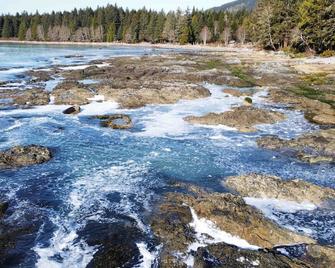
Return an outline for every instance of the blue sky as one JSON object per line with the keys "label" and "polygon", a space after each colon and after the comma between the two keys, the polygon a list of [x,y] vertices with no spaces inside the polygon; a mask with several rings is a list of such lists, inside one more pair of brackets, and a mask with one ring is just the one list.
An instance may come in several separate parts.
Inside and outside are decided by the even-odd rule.
{"label": "blue sky", "polygon": [[0,0],[0,13],[11,13],[20,12],[24,10],[30,12],[34,12],[38,9],[41,13],[46,12],[53,10],[61,11],[64,10],[71,10],[75,7],[79,8],[83,8],[89,6],[93,8],[97,6],[103,6],[108,4],[108,3],[112,4],[116,3],[120,6],[125,7],[138,9],[144,6],[154,9],[158,10],[163,9],[167,11],[170,10],[174,10],[179,7],[185,9],[188,7],[193,8],[191,7],[195,6],[200,9],[202,8],[206,9],[211,7],[218,6],[231,1],[232,0],[111,0],[43,0]]}

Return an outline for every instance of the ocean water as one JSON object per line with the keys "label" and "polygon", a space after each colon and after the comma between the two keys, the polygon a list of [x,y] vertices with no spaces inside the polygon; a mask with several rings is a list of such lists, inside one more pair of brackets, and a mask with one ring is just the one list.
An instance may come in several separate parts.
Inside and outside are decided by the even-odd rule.
{"label": "ocean water", "polygon": [[[111,240],[116,243],[126,244],[135,256],[127,267],[156,267],[160,246],[154,238],[149,226],[148,217],[153,205],[169,187],[171,181],[189,182],[218,191],[227,191],[220,185],[226,176],[257,172],[277,175],[286,179],[299,178],[320,185],[334,188],[335,167],[330,165],[308,165],[278,153],[257,148],[256,139],[262,135],[274,134],[284,138],[292,138],[318,128],[305,120],[302,113],[266,103],[266,87],[253,98],[256,106],[284,112],[289,119],[273,125],[260,125],[256,133],[245,134],[226,127],[206,127],[188,124],[183,120],[184,116],[226,111],[242,103],[244,99],[231,96],[227,97],[221,90],[226,86],[205,84],[212,94],[209,98],[199,100],[183,101],[170,105],[151,105],[137,110],[122,110],[113,102],[93,102],[82,107],[83,111],[78,116],[66,116],[61,113],[67,106],[48,105],[26,109],[0,109],[0,150],[16,145],[38,144],[50,147],[54,157],[49,163],[13,170],[0,170],[0,198],[11,202],[5,224],[13,226],[34,226],[30,234],[19,236],[16,247],[7,254],[6,267],[86,267],[98,250],[101,241]],[[268,200],[248,200],[263,211],[268,217],[286,227],[310,235],[325,244],[335,244],[335,212],[331,210],[299,206],[280,206]],[[88,58],[80,64],[87,64],[89,60],[113,55],[110,48],[81,48],[27,47],[26,62],[8,63],[9,59],[2,55],[10,48],[2,49],[0,45],[0,62],[4,67],[47,68],[54,63],[54,58],[62,59],[60,64],[77,65],[63,55],[82,54]],[[129,131],[117,131],[100,127],[98,120],[92,119],[92,115],[101,115],[111,113],[125,113],[131,115],[135,127]],[[119,55],[148,53],[147,49],[118,48]],[[230,235],[216,229],[210,233],[226,234],[217,240],[225,241]],[[15,45],[12,50],[21,51]],[[134,235],[128,230],[136,230]],[[36,57],[42,60],[35,62]]]}

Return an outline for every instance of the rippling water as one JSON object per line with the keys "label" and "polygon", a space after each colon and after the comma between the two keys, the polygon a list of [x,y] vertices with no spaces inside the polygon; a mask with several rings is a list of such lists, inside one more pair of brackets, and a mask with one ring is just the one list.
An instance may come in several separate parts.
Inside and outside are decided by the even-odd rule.
{"label": "rippling water", "polygon": [[[40,165],[13,170],[0,171],[0,196],[11,201],[7,223],[23,226],[34,223],[33,234],[24,236],[18,241],[17,246],[8,256],[8,266],[36,267],[86,267],[99,247],[92,242],[96,237],[108,236],[108,232],[115,232],[123,222],[131,222],[140,232],[133,242],[138,248],[133,265],[147,267],[154,264],[154,257],[159,248],[152,236],[147,220],[152,204],[164,191],[170,181],[178,180],[190,182],[219,191],[225,191],[220,183],[225,176],[255,172],[274,174],[288,179],[298,177],[319,185],[335,187],[334,181],[335,167],[330,165],[308,165],[274,152],[259,149],[256,145],[256,138],[265,134],[275,134],[285,138],[290,138],[318,128],[306,121],[300,112],[288,110],[281,106],[272,107],[262,97],[267,92],[260,92],[254,99],[256,106],[282,111],[289,117],[286,121],[277,124],[259,126],[259,131],[251,134],[239,133],[230,128],[192,126],[183,121],[183,117],[190,115],[199,115],[209,112],[222,112],[242,103],[242,99],[222,94],[224,86],[204,85],[211,90],[212,96],[206,99],[180,102],[172,105],[153,105],[135,110],[119,110],[116,103],[108,102],[87,104],[78,116],[68,116],[61,114],[65,106],[51,105],[21,110],[0,110],[0,150],[19,144],[38,144],[51,147],[54,157],[50,162]],[[333,228],[335,220],[334,212],[319,210],[284,210],[270,204],[262,204],[267,216],[287,227],[310,235],[327,244],[334,243],[335,236]],[[114,113],[131,114],[135,127],[130,131],[117,131],[100,127],[97,120],[92,119],[91,115]],[[48,58],[60,58],[66,54],[79,53],[77,49],[63,48],[52,52]],[[142,54],[146,49],[127,49],[119,53]],[[94,55],[97,48],[87,48],[79,52],[85,55]],[[46,67],[50,62],[41,57],[41,66]],[[102,49],[101,57],[107,55],[110,49]]]}

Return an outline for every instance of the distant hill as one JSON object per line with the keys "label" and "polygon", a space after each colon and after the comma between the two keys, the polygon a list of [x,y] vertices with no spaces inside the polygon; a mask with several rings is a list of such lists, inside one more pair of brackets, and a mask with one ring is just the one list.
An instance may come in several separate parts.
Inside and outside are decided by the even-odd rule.
{"label": "distant hill", "polygon": [[236,0],[229,3],[216,7],[212,8],[212,10],[217,11],[221,11],[223,10],[232,12],[244,9],[252,10],[256,5],[257,0]]}

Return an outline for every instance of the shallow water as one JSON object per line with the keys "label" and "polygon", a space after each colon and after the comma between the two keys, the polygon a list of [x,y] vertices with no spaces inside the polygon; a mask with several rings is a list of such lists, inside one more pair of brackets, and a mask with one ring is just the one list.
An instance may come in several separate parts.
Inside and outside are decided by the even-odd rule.
{"label": "shallow water", "polygon": [[[153,105],[135,110],[120,110],[113,102],[93,103],[82,107],[83,111],[77,116],[68,116],[61,114],[65,107],[51,105],[21,110],[0,110],[0,150],[19,144],[39,144],[52,148],[54,157],[49,163],[15,170],[0,171],[0,196],[10,201],[8,224],[24,226],[34,223],[35,228],[32,235],[22,236],[15,249],[9,253],[8,266],[37,267],[85,267],[99,248],[92,241],[96,238],[120,231],[124,236],[128,229],[119,226],[125,223],[138,229],[140,234],[133,237],[131,242],[138,247],[132,266],[147,267],[153,266],[160,247],[152,237],[147,218],[153,204],[167,188],[170,181],[183,181],[190,182],[219,191],[225,191],[220,182],[227,176],[255,172],[273,174],[289,179],[298,177],[317,184],[334,188],[335,167],[330,165],[308,165],[274,152],[257,148],[255,139],[264,134],[276,134],[283,138],[291,138],[318,128],[307,122],[302,113],[289,110],[282,106],[272,106],[265,102],[266,88],[254,97],[255,105],[284,112],[289,118],[279,124],[259,126],[259,131],[251,134],[238,133],[232,128],[192,126],[183,121],[183,117],[190,115],[200,115],[209,112],[222,112],[242,103],[244,99],[225,95],[222,90],[225,86],[205,85],[212,93],[211,97],[202,100],[182,101],[172,105]],[[334,244],[334,229],[335,215],[324,210],[287,210],[257,202],[267,216],[287,227],[310,235],[327,244]],[[117,112],[131,115],[135,123],[132,131],[117,131],[100,127],[98,120],[92,119],[92,115],[100,115]],[[86,54],[94,54],[94,48]],[[68,54],[75,52],[66,48]]]}

